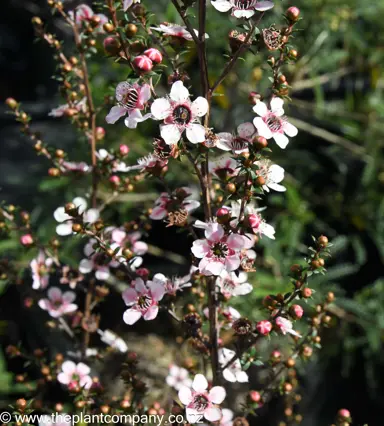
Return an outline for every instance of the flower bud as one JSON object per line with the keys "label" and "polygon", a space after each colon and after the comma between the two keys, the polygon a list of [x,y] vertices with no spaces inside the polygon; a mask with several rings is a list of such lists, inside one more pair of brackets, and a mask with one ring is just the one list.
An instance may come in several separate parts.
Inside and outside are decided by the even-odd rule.
{"label": "flower bud", "polygon": [[231,217],[230,211],[226,208],[223,207],[219,209],[218,210],[216,214],[218,223],[223,224],[228,223]]}
{"label": "flower bud", "polygon": [[128,146],[124,144],[121,144],[119,147],[119,151],[122,156],[126,156],[129,152],[129,150],[130,150]]}
{"label": "flower bud", "polygon": [[96,137],[97,141],[100,141],[104,139],[106,133],[104,128],[99,126],[99,127],[96,128]]}
{"label": "flower bud", "polygon": [[326,247],[328,245],[329,241],[327,237],[323,235],[319,237],[317,241],[320,246],[322,247]]}
{"label": "flower bud", "polygon": [[134,57],[133,63],[134,67],[140,72],[142,73],[146,73],[151,71],[153,67],[153,63],[150,58],[144,55],[140,55],[135,58]]}
{"label": "flower bud", "polygon": [[261,320],[263,321],[258,322],[256,326],[256,329],[258,333],[264,336],[268,335],[271,331],[272,330],[272,326],[271,322],[266,320]]}
{"label": "flower bud", "polygon": [[120,177],[116,175],[112,175],[111,177],[110,175],[109,181],[111,184],[115,186],[119,186],[120,182]]}
{"label": "flower bud", "polygon": [[131,23],[129,23],[125,28],[125,33],[128,38],[134,37],[136,34],[138,30],[137,26],[135,24]]}
{"label": "flower bud", "polygon": [[270,360],[274,363],[276,363],[280,362],[281,358],[281,352],[277,350],[276,350],[272,351],[272,352],[270,356]]}
{"label": "flower bud", "polygon": [[115,28],[114,28],[113,24],[109,23],[105,23],[103,26],[104,31],[107,33],[111,33],[113,32]]}
{"label": "flower bud", "polygon": [[312,290],[310,288],[306,287],[307,288],[303,288],[301,292],[301,296],[304,298],[310,298],[312,295]]}
{"label": "flower bud", "polygon": [[16,400],[16,406],[19,410],[23,410],[27,405],[27,401],[23,398],[19,398],[21,399]]}
{"label": "flower bud", "polygon": [[103,44],[105,52],[109,55],[114,56],[118,55],[120,51],[121,46],[119,40],[114,37],[110,36],[105,38]]}
{"label": "flower bud", "polygon": [[30,234],[26,234],[20,237],[20,241],[23,246],[29,246],[33,245],[34,241],[32,235]]}
{"label": "flower bud", "polygon": [[249,396],[252,402],[260,402],[261,400],[261,396],[259,392],[254,390],[253,390],[249,392]]}
{"label": "flower bud", "polygon": [[143,54],[149,58],[153,63],[158,64],[162,62],[163,58],[161,53],[158,49],[152,48],[145,50]]}
{"label": "flower bud", "polygon": [[300,9],[294,6],[291,7],[286,10],[286,16],[290,22],[296,22],[299,20],[300,14]]}
{"label": "flower bud", "polygon": [[235,184],[233,183],[228,183],[226,186],[226,191],[230,193],[230,194],[234,194],[235,193],[237,189]]}
{"label": "flower bud", "polygon": [[296,319],[300,319],[303,315],[303,309],[300,305],[294,304],[289,309],[289,313],[292,317],[292,318]]}
{"label": "flower bud", "polygon": [[8,107],[13,110],[15,110],[16,109],[18,105],[17,101],[13,98],[7,98],[5,102]]}
{"label": "flower bud", "polygon": [[37,26],[41,26],[43,25],[42,21],[40,17],[35,16],[35,18],[34,16],[31,20],[32,24]]}
{"label": "flower bud", "polygon": [[288,53],[288,58],[292,60],[296,60],[298,56],[298,54],[297,50],[293,49],[290,49]]}
{"label": "flower bud", "polygon": [[327,295],[326,299],[327,303],[331,303],[335,300],[335,296],[333,292],[328,292]]}
{"label": "flower bud", "polygon": [[253,145],[258,149],[262,149],[267,147],[268,146],[268,142],[267,139],[261,136],[257,136],[253,141]]}
{"label": "flower bud", "polygon": [[351,415],[349,411],[350,410],[344,409],[340,409],[337,414],[338,419],[341,421],[351,421]]}

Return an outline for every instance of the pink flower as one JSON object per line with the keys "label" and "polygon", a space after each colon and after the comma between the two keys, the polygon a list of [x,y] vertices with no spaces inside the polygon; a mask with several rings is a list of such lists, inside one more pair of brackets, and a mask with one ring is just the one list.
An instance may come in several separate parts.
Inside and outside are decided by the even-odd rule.
{"label": "pink flower", "polygon": [[214,1],[212,0],[211,3],[218,11],[222,12],[226,12],[232,9],[232,15],[238,18],[245,18],[247,19],[251,17],[255,14],[255,11],[265,11],[271,9],[274,5],[272,1],[245,0],[218,0]]}
{"label": "pink flower", "polygon": [[283,149],[286,147],[289,141],[286,135],[293,137],[297,135],[298,131],[296,127],[291,124],[285,119],[283,106],[284,102],[282,98],[274,97],[270,103],[271,110],[268,109],[265,103],[260,101],[255,105],[253,109],[260,117],[256,117],[253,122],[258,132],[259,136],[265,137],[266,139],[270,139],[273,137],[278,146]]}
{"label": "pink flower", "polygon": [[29,246],[33,244],[34,242],[33,238],[31,234],[25,234],[20,237],[20,243],[24,246]]}
{"label": "pink flower", "polygon": [[192,380],[188,377],[189,375],[188,371],[185,369],[181,367],[179,367],[175,365],[171,365],[169,369],[169,373],[167,377],[166,378],[166,383],[178,391],[183,387],[191,387],[192,383]]}
{"label": "pink flower", "polygon": [[291,306],[289,310],[290,315],[295,319],[299,319],[302,318],[304,311],[302,307],[299,305],[295,304]]}
{"label": "pink flower", "polygon": [[49,314],[54,318],[58,318],[66,314],[71,313],[77,310],[78,306],[72,302],[76,299],[76,294],[71,291],[67,291],[63,293],[58,287],[51,287],[47,293],[48,298],[43,299],[39,300],[38,304],[43,310],[47,310]]}
{"label": "pink flower", "polygon": [[201,239],[194,241],[191,250],[195,257],[200,258],[199,269],[202,274],[207,275],[214,275],[218,276],[225,270],[230,272],[239,268],[240,264],[240,252],[246,243],[244,236],[237,234],[226,235],[223,227],[217,223],[207,223],[205,229],[205,235],[206,239]]}
{"label": "pink flower", "polygon": [[[239,359],[234,360],[228,367],[223,370],[223,375],[224,379],[232,383],[236,382],[243,383],[248,382],[248,374],[242,370],[241,364]],[[235,351],[225,348],[219,349],[219,362],[222,367],[226,366],[231,359],[236,355]]]}
{"label": "pink flower", "polygon": [[143,256],[148,250],[148,245],[144,242],[140,240],[142,236],[141,232],[137,231],[132,232],[128,233],[122,228],[116,228],[112,230],[108,227],[107,231],[111,231],[111,248],[115,249],[120,246],[123,249],[127,248],[131,250],[134,255]]}
{"label": "pink flower", "polygon": [[136,128],[138,123],[144,121],[150,117],[150,113],[143,116],[140,111],[144,109],[151,96],[150,87],[147,83],[141,86],[137,83],[131,84],[127,82],[122,82],[117,85],[115,95],[118,105],[111,108],[110,113],[105,117],[108,124],[113,124],[120,118],[127,114],[128,116],[125,120],[125,125],[129,128]]}
{"label": "pink flower", "polygon": [[[79,27],[84,22],[90,22],[94,16],[100,17],[100,21],[96,28],[100,31],[98,32],[103,32],[103,25],[108,22],[108,18],[103,14],[95,14],[91,8],[88,5],[82,4],[76,8],[76,23]],[[71,10],[68,14],[71,20],[74,20],[75,13]]]}
{"label": "pink flower", "polygon": [[142,73],[146,73],[152,70],[153,66],[153,62],[152,61],[148,56],[144,55],[138,55],[140,56],[135,57],[133,61],[132,62],[136,69]]}
{"label": "pink flower", "polygon": [[154,220],[161,220],[167,217],[168,213],[182,210],[186,210],[188,212],[192,212],[200,206],[200,202],[193,200],[189,199],[192,195],[192,191],[188,187],[184,187],[176,190],[171,195],[167,193],[161,193],[160,197],[155,201],[155,206],[150,214],[150,218]]}
{"label": "pink flower", "polygon": [[255,234],[257,234],[261,236],[262,234],[266,236],[271,239],[275,239],[275,230],[272,225],[267,224],[260,214],[256,212],[253,213],[248,215],[247,218],[250,226]]}
{"label": "pink flower", "polygon": [[32,279],[33,281],[32,288],[36,290],[39,289],[44,289],[48,286],[49,280],[49,270],[52,265],[53,261],[50,257],[46,258],[44,251],[40,250],[37,257],[30,262],[30,266],[32,274]]}
{"label": "pink flower", "polygon": [[208,110],[208,103],[205,98],[199,97],[192,103],[189,98],[189,90],[184,86],[183,82],[179,80],[172,85],[171,91],[169,97],[156,99],[151,107],[152,114],[156,120],[164,120],[164,124],[160,125],[161,136],[168,145],[176,144],[180,139],[184,131],[186,131],[186,135],[189,141],[195,144],[200,143],[205,141],[205,128],[198,121],[198,117],[204,116]]}
{"label": "pink flower", "polygon": [[141,0],[123,0],[123,10],[126,11],[133,5],[131,4],[140,3]]}
{"label": "pink flower", "polygon": [[153,48],[149,48],[142,53],[149,58],[153,63],[158,64],[162,62],[163,58],[161,52],[157,49]]}
{"label": "pink flower", "polygon": [[272,330],[272,325],[270,321],[266,320],[261,320],[263,321],[259,321],[256,326],[256,331],[257,329],[258,333],[265,336],[269,334]]}
{"label": "pink flower", "polygon": [[237,136],[230,133],[218,133],[217,136],[219,140],[216,145],[216,147],[225,151],[232,151],[233,154],[240,154],[244,152],[248,152],[248,147],[250,143],[251,143],[256,132],[255,128],[252,123],[244,123],[239,125],[237,129]]}
{"label": "pink flower", "polygon": [[222,403],[226,396],[226,392],[224,388],[220,386],[214,386],[208,393],[208,383],[205,377],[201,374],[197,374],[194,379],[192,385],[192,389],[185,386],[180,389],[178,395],[180,400],[186,407],[186,416],[189,423],[196,423],[200,422],[203,415],[206,420],[213,422],[220,420],[222,415],[222,410],[216,405]]}
{"label": "pink flower", "polygon": [[[167,36],[171,36],[181,38],[183,38],[188,41],[192,41],[194,39],[193,38],[191,34],[187,29],[185,26],[183,26],[175,24],[168,23],[164,23],[157,27],[151,27],[153,30],[161,32],[165,35]],[[205,39],[209,38],[207,34],[205,34]],[[194,30],[195,34],[198,35],[198,31]]]}
{"label": "pink flower", "polygon": [[142,317],[146,320],[153,320],[157,316],[159,308],[158,307],[158,303],[163,297],[165,291],[163,286],[159,283],[155,281],[148,281],[146,285],[141,278],[138,278],[133,281],[134,287],[128,289],[123,292],[123,299],[127,306],[132,306],[124,312],[123,321],[129,325],[133,325],[135,323]]}
{"label": "pink flower", "polygon": [[71,388],[78,386],[83,388],[88,389],[92,386],[92,379],[90,375],[90,367],[85,364],[81,362],[76,364],[72,361],[65,361],[62,365],[62,371],[58,374],[57,379],[60,383],[65,385]]}
{"label": "pink flower", "polygon": [[300,337],[302,337],[299,333],[294,330],[293,331],[293,326],[291,321],[283,317],[280,316],[275,319],[275,323],[283,335],[285,335],[287,333]]}
{"label": "pink flower", "polygon": [[286,188],[279,183],[284,179],[284,175],[285,171],[282,167],[276,164],[272,164],[270,160],[266,159],[263,159],[254,163],[254,164],[258,166],[257,175],[262,177],[265,179],[265,183],[262,187],[265,191],[269,192],[270,189],[280,192],[286,191]]}
{"label": "pink flower", "polygon": [[244,272],[240,272],[237,276],[237,274],[233,272],[227,272],[225,269],[221,274],[216,280],[216,284],[220,289],[221,293],[228,298],[232,296],[236,296],[249,294],[253,289],[252,285],[247,282],[248,275]]}

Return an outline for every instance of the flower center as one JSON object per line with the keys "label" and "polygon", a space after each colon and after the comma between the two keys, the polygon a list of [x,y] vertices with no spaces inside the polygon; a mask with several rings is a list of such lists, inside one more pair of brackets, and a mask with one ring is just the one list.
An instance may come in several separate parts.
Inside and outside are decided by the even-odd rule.
{"label": "flower center", "polygon": [[281,118],[273,114],[270,114],[266,117],[265,122],[272,132],[279,132],[282,128],[283,124]]}
{"label": "flower center", "polygon": [[212,253],[213,253],[215,257],[221,258],[225,258],[228,255],[229,251],[228,247],[225,243],[219,242],[215,244],[214,245],[212,248]]}
{"label": "flower center", "polygon": [[237,285],[234,281],[229,279],[225,279],[223,283],[223,290],[226,291],[231,292],[235,289]]}
{"label": "flower center", "polygon": [[72,381],[77,382],[80,380],[80,376],[79,375],[75,373],[75,374],[72,375]]}
{"label": "flower center", "polygon": [[191,111],[187,106],[183,105],[178,105],[173,111],[173,121],[177,124],[181,125],[185,125],[189,123],[191,121],[192,115]]}
{"label": "flower center", "polygon": [[235,137],[232,143],[232,149],[235,151],[239,150],[243,150],[247,148],[248,146],[248,142],[247,140],[240,137]]}
{"label": "flower center", "polygon": [[255,1],[256,0],[231,0],[231,2],[234,8],[246,10],[254,7]]}
{"label": "flower center", "polygon": [[203,395],[201,394],[194,396],[193,404],[194,408],[198,411],[203,411],[208,407],[209,403],[208,399]]}
{"label": "flower center", "polygon": [[60,300],[55,300],[54,302],[53,300],[53,305],[55,309],[57,309],[62,306],[62,301]]}
{"label": "flower center", "polygon": [[150,307],[152,303],[152,299],[150,296],[146,295],[140,295],[137,300],[137,304],[141,310],[146,310]]}

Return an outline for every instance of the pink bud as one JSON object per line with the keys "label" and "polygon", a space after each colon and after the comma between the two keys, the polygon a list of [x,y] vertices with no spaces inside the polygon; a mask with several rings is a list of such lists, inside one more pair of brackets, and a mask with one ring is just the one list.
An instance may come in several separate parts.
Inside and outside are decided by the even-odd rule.
{"label": "pink bud", "polygon": [[136,274],[141,277],[147,277],[149,274],[149,270],[146,268],[140,268],[136,270]]}
{"label": "pink bud", "polygon": [[119,147],[119,151],[122,156],[124,156],[128,154],[130,149],[129,148],[127,145],[123,144],[122,143]]}
{"label": "pink bud", "polygon": [[299,19],[300,15],[300,9],[294,6],[291,7],[286,10],[286,15],[289,20],[293,22],[295,22]]}
{"label": "pink bud", "polygon": [[120,177],[116,175],[112,175],[111,177],[110,175],[109,181],[114,185],[119,185],[120,183]]}
{"label": "pink bud", "polygon": [[262,221],[261,216],[257,214],[252,214],[248,216],[248,220],[250,225],[253,230],[257,230],[259,227]]}
{"label": "pink bud", "polygon": [[340,409],[338,412],[338,417],[343,420],[347,420],[350,419],[351,415],[349,411],[350,410],[344,409]]}
{"label": "pink bud", "polygon": [[267,335],[271,332],[272,328],[272,323],[266,320],[261,320],[263,321],[258,322],[256,326],[256,330],[262,335],[266,336]]}
{"label": "pink bud", "polygon": [[31,234],[26,234],[20,237],[20,241],[23,246],[29,246],[33,244],[34,242],[33,238]]}
{"label": "pink bud", "polygon": [[303,315],[303,309],[300,305],[294,304],[296,305],[292,305],[289,310],[290,315],[295,319],[300,319]]}
{"label": "pink bud", "polygon": [[219,209],[218,210],[216,214],[217,217],[220,217],[225,216],[229,214],[229,210],[226,208],[223,207]]}
{"label": "pink bud", "polygon": [[281,357],[281,355],[280,351],[276,350],[274,350],[273,352],[272,350],[271,357],[274,360],[279,360]]}
{"label": "pink bud", "polygon": [[134,58],[133,63],[136,69],[144,73],[151,71],[153,67],[153,63],[151,60],[151,59],[144,55],[141,55]]}
{"label": "pink bud", "polygon": [[163,59],[162,55],[160,51],[154,48],[151,48],[144,51],[144,55],[146,55],[150,60],[156,64],[157,64],[161,63]]}
{"label": "pink bud", "polygon": [[252,390],[249,394],[250,398],[253,402],[259,402],[261,400],[261,396],[259,392],[257,391]]}
{"label": "pink bud", "polygon": [[120,51],[121,46],[119,41],[117,38],[110,36],[108,37],[106,37],[103,42],[104,49],[106,53],[113,56],[118,55],[118,54]]}
{"label": "pink bud", "polygon": [[99,141],[103,139],[104,139],[106,133],[104,128],[102,127],[97,127],[96,130],[96,139]]}
{"label": "pink bud", "polygon": [[29,297],[28,297],[24,299],[24,306],[27,308],[29,308],[33,306],[33,299]]}

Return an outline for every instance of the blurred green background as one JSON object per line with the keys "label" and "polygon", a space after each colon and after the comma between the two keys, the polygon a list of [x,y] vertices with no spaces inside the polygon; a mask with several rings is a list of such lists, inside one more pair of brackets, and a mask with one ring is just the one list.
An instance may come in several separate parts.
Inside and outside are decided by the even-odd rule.
{"label": "blurred green background", "polygon": [[[304,426],[319,426],[331,423],[338,407],[350,408],[356,424],[382,425],[381,407],[384,396],[383,370],[384,304],[384,155],[383,151],[384,131],[384,75],[384,1],[324,0],[276,1],[275,9],[264,17],[259,28],[283,24],[282,14],[287,7],[294,5],[301,9],[303,19],[292,43],[299,53],[299,59],[284,71],[291,88],[292,102],[286,110],[289,120],[299,128],[299,135],[283,150],[273,149],[272,159],[286,170],[286,193],[268,195],[266,216],[277,230],[277,241],[262,241],[258,249],[257,272],[250,278],[256,289],[251,297],[237,299],[235,307],[250,317],[259,318],[260,298],[269,293],[287,290],[289,266],[302,258],[312,235],[326,234],[335,244],[327,276],[318,276],[311,281],[317,299],[331,289],[337,296],[336,324],[325,332],[323,349],[305,369],[303,408]],[[72,158],[86,159],[87,143],[79,138],[66,121],[48,119],[47,112],[62,102],[56,93],[56,82],[50,78],[56,69],[49,50],[43,43],[34,43],[30,18],[38,14],[49,23],[48,27],[71,45],[71,38],[64,25],[51,15],[44,1],[6,0],[7,5],[0,20],[0,99],[12,96],[23,102],[25,109],[33,116],[35,129],[42,132],[45,142],[66,149]],[[1,198],[33,211],[33,220],[42,238],[50,238],[54,231],[53,210],[81,192],[87,182],[46,179],[47,164],[43,158],[38,159],[3,108],[0,117],[0,194]],[[212,124],[216,131],[230,131],[243,121],[253,120],[253,114],[247,100],[249,91],[265,92],[269,85],[269,70],[265,60],[270,53],[262,49],[258,55],[249,54],[238,65],[218,91],[222,96],[215,98]],[[180,241],[179,234],[156,223],[149,242],[153,247],[147,263],[155,270],[170,274],[183,274],[189,267],[189,240]],[[208,13],[208,58],[212,81],[220,74],[228,51],[228,33],[238,22],[210,6]],[[151,137],[157,129],[157,123],[146,123],[136,132],[127,130],[121,122],[112,128],[106,125],[107,137],[100,147],[109,148],[123,142],[131,147],[131,159],[151,151]],[[125,70],[104,57],[101,51],[90,67],[97,98],[101,102],[124,77]],[[3,341],[8,342],[6,333],[14,333],[21,339],[25,338],[26,329],[20,318],[25,318],[18,292],[7,287],[2,296]],[[128,195],[119,202],[111,218],[126,221],[151,204],[159,188],[154,182],[149,186],[138,186],[139,196]],[[158,0],[152,5],[158,22],[177,22],[176,12],[168,0]],[[170,186],[195,185],[178,165],[166,175]],[[5,363],[0,359],[0,393],[19,392],[13,385]],[[193,49],[184,57],[193,87],[198,87],[197,58]],[[26,261],[27,256],[9,241],[0,241],[0,254]],[[75,263],[82,257],[80,241],[73,241],[65,248],[68,262]],[[164,261],[163,250],[175,251],[185,257],[172,262]],[[269,418],[267,413],[263,424],[274,424]],[[99,125],[103,125],[104,109],[99,118]],[[74,246],[80,256],[73,257]]]}

